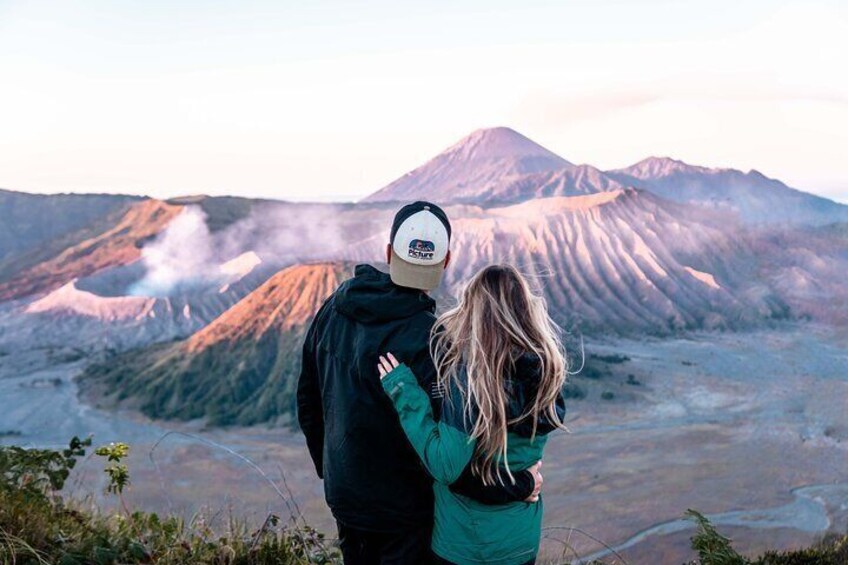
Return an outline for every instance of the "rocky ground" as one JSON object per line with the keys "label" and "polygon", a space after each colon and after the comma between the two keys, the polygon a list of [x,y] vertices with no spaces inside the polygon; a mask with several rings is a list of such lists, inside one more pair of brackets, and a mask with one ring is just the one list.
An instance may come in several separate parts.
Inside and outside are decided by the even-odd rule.
{"label": "rocky ground", "polygon": [[[807,325],[750,333],[700,334],[673,340],[592,340],[586,344],[605,368],[596,378],[573,377],[587,397],[569,402],[568,434],[563,433],[550,441],[545,460],[545,554],[555,560],[606,554],[602,541],[632,563],[681,562],[688,557],[688,523],[679,520],[688,507],[704,512],[746,552],[808,544],[825,531],[848,529],[848,410],[848,332]],[[267,428],[204,430],[202,424],[153,423],[130,413],[101,412],[80,402],[72,378],[86,364],[86,358],[60,349],[10,350],[11,341],[0,343],[0,443],[59,446],[72,435],[95,434],[95,444],[121,440],[133,444],[131,502],[150,509],[173,509],[214,522],[238,515],[259,522],[270,512],[302,515],[332,536],[333,524],[300,435],[292,431]],[[100,462],[86,459],[69,487],[78,494],[99,496]],[[237,455],[248,457],[258,469]]]}

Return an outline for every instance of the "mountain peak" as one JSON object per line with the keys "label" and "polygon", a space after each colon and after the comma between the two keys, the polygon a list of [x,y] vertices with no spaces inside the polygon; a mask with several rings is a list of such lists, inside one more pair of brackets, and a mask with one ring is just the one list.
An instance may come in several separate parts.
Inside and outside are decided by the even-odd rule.
{"label": "mountain peak", "polygon": [[713,169],[688,164],[682,161],[668,157],[661,157],[651,156],[629,167],[615,171],[616,172],[624,173],[639,179],[654,178],[658,178],[667,176],[678,173],[708,173],[713,171]]}
{"label": "mountain peak", "polygon": [[188,351],[198,351],[223,341],[233,342],[250,337],[256,338],[272,328],[282,332],[306,324],[324,301],[348,274],[348,266],[338,263],[317,263],[313,264],[297,264],[281,270],[207,326],[184,343]]}
{"label": "mountain peak", "polygon": [[404,201],[424,198],[438,202],[459,201],[473,201],[482,195],[496,193],[503,184],[523,175],[555,171],[574,166],[566,160],[512,129],[506,126],[476,130],[422,165],[365,199],[367,201]]}
{"label": "mountain peak", "polygon": [[519,159],[529,157],[539,157],[546,158],[565,166],[569,163],[557,155],[526,137],[513,129],[501,126],[502,127],[486,128],[476,130],[443,152],[442,155],[449,155],[468,160],[482,160]]}

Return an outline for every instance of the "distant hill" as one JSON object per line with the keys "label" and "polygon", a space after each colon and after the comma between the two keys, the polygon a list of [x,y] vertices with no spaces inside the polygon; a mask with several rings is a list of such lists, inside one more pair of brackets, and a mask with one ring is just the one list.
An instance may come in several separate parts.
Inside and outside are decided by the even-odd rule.
{"label": "distant hill", "polygon": [[141,199],[142,197],[123,195],[89,194],[59,194],[47,195],[10,191],[0,189],[0,260],[0,264],[10,257],[27,251],[43,243],[83,228],[116,212]]}
{"label": "distant hill", "polygon": [[666,334],[685,329],[734,329],[786,314],[779,297],[760,287],[745,275],[755,259],[742,236],[726,233],[715,216],[661,199],[648,192],[629,189],[578,197],[564,197],[536,200],[503,208],[489,209],[485,219],[458,219],[454,253],[461,258],[449,276],[457,286],[486,264],[507,260],[536,275],[555,316],[568,327],[579,327],[581,331]]}
{"label": "distant hill", "polygon": [[487,193],[481,195],[479,203],[489,206],[493,206],[516,203],[539,198],[586,195],[601,192],[621,190],[629,187],[625,184],[617,181],[591,165],[579,165],[553,171],[523,175],[501,185]]}
{"label": "distant hill", "polygon": [[753,224],[769,224],[782,223],[818,225],[841,221],[848,221],[848,207],[825,198],[791,188],[778,180],[769,178],[754,169],[746,173],[735,169],[714,169],[690,165],[674,159],[651,157],[627,168],[607,171],[608,175],[622,183],[649,190],[664,197],[678,202],[695,203],[739,214],[744,221]]}
{"label": "distant hill", "polygon": [[[846,223],[832,224],[848,207],[797,191],[758,173],[698,167],[669,159],[648,159],[625,169],[605,172],[588,165],[575,165],[508,128],[479,130],[362,203],[335,204],[297,203],[229,197],[188,196],[164,201],[152,199],[92,200],[91,220],[65,224],[70,231],[31,238],[28,248],[10,252],[0,262],[0,335],[7,342],[74,348],[110,359],[86,372],[83,385],[107,395],[109,402],[136,407],[155,418],[206,418],[218,424],[247,424],[290,418],[293,386],[304,328],[325,297],[348,275],[353,262],[380,263],[384,257],[390,221],[400,201],[425,198],[443,202],[453,224],[452,263],[436,296],[446,307],[473,273],[490,263],[511,262],[530,275],[543,293],[557,322],[578,333],[666,336],[692,330],[739,330],[789,319],[848,324]],[[38,224],[37,208],[30,206],[21,217]]]}
{"label": "distant hill", "polygon": [[122,213],[115,213],[73,233],[53,240],[45,245],[0,264],[0,301],[10,300],[57,289],[74,279],[90,275],[107,268],[129,264],[140,257],[143,244],[163,229],[183,208],[152,199],[136,201]]}
{"label": "distant hill", "polygon": [[352,270],[340,264],[294,265],[279,272],[228,310],[209,325],[186,340],[141,348],[107,360],[86,370],[80,378],[83,389],[95,389],[106,395],[106,401],[136,407],[150,417],[188,420],[206,417],[212,425],[248,425],[264,422],[285,420],[293,414],[296,377],[300,362],[300,349],[308,323],[321,304]]}
{"label": "distant hill", "polygon": [[[343,244],[338,231],[344,229],[355,233],[362,226],[371,226],[374,222],[365,214],[352,218],[353,225],[337,224],[341,212],[351,208],[351,204],[314,204],[234,197],[212,197],[201,195],[162,200],[128,197],[127,204],[86,222],[81,220],[67,224],[84,224],[75,230],[37,241],[33,238],[26,249],[20,249],[0,260],[0,302],[47,294],[77,279],[85,286],[89,277],[114,269],[133,265],[141,259],[141,250],[155,241],[182,211],[200,210],[210,237],[217,237],[214,252],[223,254],[222,262],[258,248],[270,262],[292,262],[290,258],[309,260],[322,254],[328,259]],[[25,214],[33,225],[48,227],[53,220],[49,215],[43,219],[35,207]],[[66,195],[43,196],[48,204],[54,197],[60,206]],[[112,295],[113,290],[99,283],[97,292]],[[71,206],[66,215],[73,216],[78,212]],[[186,240],[185,245],[189,246],[202,242]],[[135,272],[136,277],[142,277],[144,272]],[[121,276],[125,278],[129,271],[123,270]],[[117,289],[126,291],[127,283]],[[0,230],[7,227],[0,221]],[[92,211],[101,209],[94,204]],[[8,212],[0,206],[0,213]]]}
{"label": "distant hill", "polygon": [[[645,191],[629,189],[575,197],[547,198],[499,208],[448,207],[455,229],[453,252],[458,259],[447,272],[440,299],[443,308],[472,274],[485,265],[506,261],[517,265],[540,286],[558,323],[581,332],[668,335],[684,330],[745,328],[790,315],[787,306],[778,294],[753,276],[761,265],[742,228],[729,234],[723,232],[720,216],[700,208],[670,202]],[[295,265],[284,268],[204,328],[185,340],[138,348],[89,368],[82,376],[82,386],[106,395],[106,403],[138,408],[150,417],[172,419],[206,418],[212,425],[245,425],[271,421],[284,422],[293,414],[293,396],[304,331],[324,299],[350,274],[353,261],[375,262],[385,245],[378,234],[344,250],[342,263]]]}
{"label": "distant hill", "polygon": [[[446,292],[453,295],[475,271],[493,262],[511,262],[533,276],[545,293],[552,312],[561,324],[585,331],[604,333],[671,333],[685,329],[741,328],[788,315],[784,302],[766,285],[762,284],[757,273],[759,261],[751,246],[752,235],[737,221],[708,210],[671,202],[646,191],[626,189],[573,197],[544,198],[497,208],[477,208],[470,206],[448,206],[447,213],[453,218],[454,232],[452,251],[455,260],[446,273]],[[379,236],[367,244],[361,244],[346,258],[365,261],[378,256],[384,243]]]}
{"label": "distant hill", "polygon": [[748,224],[761,225],[784,223],[803,225],[819,225],[848,220],[848,207],[824,198],[794,189],[757,171],[744,172],[732,169],[715,169],[690,165],[674,159],[651,157],[627,168],[603,171],[589,165],[575,165],[511,129],[500,127],[476,131],[422,165],[366,198],[362,202],[398,202],[425,199],[440,203],[467,203],[490,207],[546,197],[583,195],[632,187],[645,189],[674,201],[711,207],[735,215]]}
{"label": "distant hill", "polygon": [[500,200],[499,193],[504,187],[525,175],[554,172],[574,165],[510,128],[500,127],[477,130],[424,164],[366,198],[364,202],[395,201],[409,201],[419,199],[427,199],[437,202],[478,202],[490,199]]}

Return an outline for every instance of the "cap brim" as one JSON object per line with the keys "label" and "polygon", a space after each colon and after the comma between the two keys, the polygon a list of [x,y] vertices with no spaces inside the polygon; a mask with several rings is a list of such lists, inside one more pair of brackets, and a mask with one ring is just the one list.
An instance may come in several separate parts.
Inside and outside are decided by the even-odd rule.
{"label": "cap brim", "polygon": [[418,265],[409,263],[400,258],[392,248],[392,258],[389,268],[391,280],[399,286],[424,290],[433,290],[439,286],[444,270],[445,260],[433,265]]}

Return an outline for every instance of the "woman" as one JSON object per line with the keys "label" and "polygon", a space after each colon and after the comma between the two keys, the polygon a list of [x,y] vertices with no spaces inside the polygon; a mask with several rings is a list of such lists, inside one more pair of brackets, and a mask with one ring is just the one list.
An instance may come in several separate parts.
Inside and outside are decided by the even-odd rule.
{"label": "woman", "polygon": [[[470,565],[488,564],[519,565],[535,562],[541,534],[542,502],[519,502],[489,507],[452,492],[448,486],[458,478],[467,465],[488,484],[512,480],[512,473],[530,467],[541,460],[548,433],[561,426],[565,410],[561,394],[566,372],[566,364],[558,336],[542,298],[534,295],[527,282],[513,266],[490,266],[475,275],[464,290],[456,307],[439,317],[430,345],[438,376],[438,383],[445,392],[440,422],[434,420],[429,398],[407,366],[398,362],[391,353],[380,357],[379,370],[382,384],[397,411],[405,433],[435,481],[435,522],[431,548],[443,562]],[[498,471],[500,462],[507,470],[506,474]]]}

